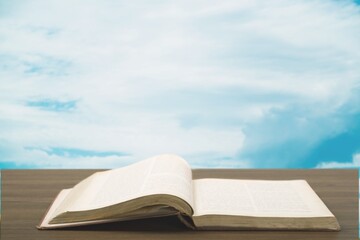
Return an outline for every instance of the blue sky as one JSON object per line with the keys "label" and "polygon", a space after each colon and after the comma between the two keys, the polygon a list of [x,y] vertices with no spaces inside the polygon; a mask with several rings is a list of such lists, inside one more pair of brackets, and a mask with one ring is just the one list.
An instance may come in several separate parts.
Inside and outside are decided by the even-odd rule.
{"label": "blue sky", "polygon": [[0,1],[0,168],[110,168],[119,167],[160,153],[174,153],[183,156],[194,167],[287,168],[360,167],[360,1],[303,0],[297,1],[128,1],[30,1]]}

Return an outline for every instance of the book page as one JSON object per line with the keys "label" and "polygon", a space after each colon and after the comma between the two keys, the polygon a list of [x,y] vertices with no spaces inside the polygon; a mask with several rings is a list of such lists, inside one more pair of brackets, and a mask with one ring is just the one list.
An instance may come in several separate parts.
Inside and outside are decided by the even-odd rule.
{"label": "book page", "polygon": [[213,179],[198,179],[193,181],[194,197],[195,211],[194,216],[207,215],[211,214],[220,215],[236,215],[260,217],[327,217],[333,215],[321,200],[311,188],[306,181],[302,180],[278,181],[252,180]]}
{"label": "book page", "polygon": [[141,161],[137,163],[121,168],[97,173],[84,180],[74,187],[67,197],[55,212],[58,214],[67,211],[79,211],[95,209],[112,205],[147,195],[158,194],[169,194],[174,195],[188,202],[190,206],[193,206],[192,185],[192,174],[191,169],[185,160],[175,155],[166,154],[168,155],[161,155]]}

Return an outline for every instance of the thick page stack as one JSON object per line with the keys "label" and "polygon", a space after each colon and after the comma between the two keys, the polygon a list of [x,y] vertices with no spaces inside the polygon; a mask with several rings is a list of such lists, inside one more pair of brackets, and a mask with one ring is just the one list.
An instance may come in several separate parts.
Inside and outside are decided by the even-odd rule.
{"label": "thick page stack", "polygon": [[39,225],[38,229],[51,229],[118,221],[177,215],[184,224],[193,229],[229,230],[254,229],[264,230],[268,229],[285,230],[316,230],[339,231],[340,227],[335,217],[316,194],[305,180],[274,181],[264,180],[217,179],[211,178],[193,180],[191,168],[185,160],[175,155],[166,154],[147,159],[123,168],[100,172],[96,173],[85,179],[71,189],[62,190],[52,204]]}

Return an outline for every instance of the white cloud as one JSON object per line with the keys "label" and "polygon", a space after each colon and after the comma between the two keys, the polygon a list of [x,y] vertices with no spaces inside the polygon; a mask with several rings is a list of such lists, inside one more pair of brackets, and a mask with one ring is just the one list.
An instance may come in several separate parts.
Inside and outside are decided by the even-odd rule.
{"label": "white cloud", "polygon": [[[188,156],[195,166],[209,165],[205,161],[218,161],[218,166],[252,166],[250,161],[240,160],[235,156],[246,148],[258,150],[293,139],[312,144],[343,129],[346,124],[346,118],[333,119],[333,115],[354,99],[354,87],[359,85],[360,45],[360,24],[359,7],[348,1],[217,1],[136,2],[126,1],[39,1],[1,3],[4,10],[0,12],[0,124],[0,139],[20,149],[29,146],[39,147],[58,146],[99,150],[116,150],[130,152],[133,160],[164,152],[173,152]],[[26,102],[34,99],[77,100],[77,107],[74,112],[66,113],[48,112],[26,106]],[[43,156],[42,166],[87,166],[84,160],[76,159],[70,163],[67,159]],[[274,121],[278,115],[294,109],[297,127],[290,127],[278,134],[284,124]],[[25,157],[16,151],[10,160],[20,164],[31,161],[39,163],[34,152],[27,152]],[[88,165],[116,165],[121,159],[92,159]],[[317,130],[318,123],[326,127]],[[347,111],[358,111],[356,106]],[[327,126],[332,126],[333,131],[328,131]],[[223,157],[234,157],[226,161]],[[269,129],[267,125],[275,122]]]}
{"label": "white cloud", "polygon": [[353,157],[352,162],[338,162],[334,161],[330,162],[323,162],[319,164],[318,164],[317,168],[356,168],[360,167],[360,153],[356,153],[358,154],[354,154]]}

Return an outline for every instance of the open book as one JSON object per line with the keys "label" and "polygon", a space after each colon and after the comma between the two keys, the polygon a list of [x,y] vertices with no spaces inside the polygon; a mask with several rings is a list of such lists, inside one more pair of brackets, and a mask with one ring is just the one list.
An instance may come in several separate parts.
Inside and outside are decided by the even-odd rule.
{"label": "open book", "polygon": [[298,230],[326,230],[339,231],[340,227],[335,217],[311,188],[305,180],[274,181],[262,180],[219,179],[211,178],[193,180],[191,168],[185,160],[175,155],[159,155],[122,168],[95,173],[70,189],[65,189],[60,192],[48,210],[38,227],[40,229],[50,229],[109,222],[130,220],[175,215],[187,226],[194,229],[217,229],[222,230],[255,229]]}

